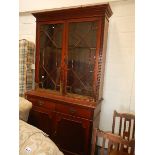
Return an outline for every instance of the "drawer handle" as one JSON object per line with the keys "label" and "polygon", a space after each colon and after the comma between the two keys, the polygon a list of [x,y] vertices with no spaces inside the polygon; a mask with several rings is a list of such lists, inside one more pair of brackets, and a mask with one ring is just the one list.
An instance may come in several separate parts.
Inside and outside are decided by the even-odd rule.
{"label": "drawer handle", "polygon": [[76,113],[76,109],[72,108],[70,108],[69,111],[71,114],[75,114]]}
{"label": "drawer handle", "polygon": [[38,103],[41,107],[44,103],[43,101],[38,101]]}

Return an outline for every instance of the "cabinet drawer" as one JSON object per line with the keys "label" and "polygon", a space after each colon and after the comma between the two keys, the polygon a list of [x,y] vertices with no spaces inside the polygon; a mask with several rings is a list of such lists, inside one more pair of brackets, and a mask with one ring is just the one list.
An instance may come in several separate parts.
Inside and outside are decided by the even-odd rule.
{"label": "cabinet drawer", "polygon": [[49,101],[39,98],[28,97],[28,99],[31,103],[32,101],[33,106],[35,106],[49,109],[50,110],[54,110],[55,108],[55,104]]}
{"label": "cabinet drawer", "polygon": [[89,120],[92,116],[92,114],[91,110],[82,108],[77,106],[68,105],[60,104],[56,104],[56,111],[66,114],[67,114],[83,118],[88,118]]}

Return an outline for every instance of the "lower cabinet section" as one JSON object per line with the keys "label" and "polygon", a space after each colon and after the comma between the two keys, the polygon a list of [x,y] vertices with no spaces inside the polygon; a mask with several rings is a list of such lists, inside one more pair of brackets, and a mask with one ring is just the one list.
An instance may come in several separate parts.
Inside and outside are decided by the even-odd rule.
{"label": "lower cabinet section", "polygon": [[42,95],[35,92],[31,95],[31,92],[26,94],[26,98],[30,101],[32,102],[32,108],[29,115],[28,123],[35,126],[40,129],[47,133],[50,137],[64,154],[65,155],[90,155],[91,146],[91,142],[92,132],[93,126],[98,127],[99,121],[100,108],[101,104],[97,104],[96,106],[88,106],[88,102],[85,106],[75,102],[70,102],[48,98]]}

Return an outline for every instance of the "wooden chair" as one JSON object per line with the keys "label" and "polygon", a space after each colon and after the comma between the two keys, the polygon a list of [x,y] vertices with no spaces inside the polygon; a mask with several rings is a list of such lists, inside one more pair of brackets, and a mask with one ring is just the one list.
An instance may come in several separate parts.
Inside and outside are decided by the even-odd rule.
{"label": "wooden chair", "polygon": [[[102,145],[100,151],[99,150],[99,155],[134,155],[134,145],[135,141],[134,140],[130,140],[130,141],[124,139],[120,136],[109,132],[105,132],[98,129],[94,128],[93,133],[92,146],[91,155],[95,155],[95,151],[97,140],[99,137],[103,139]],[[108,142],[108,147],[107,154],[104,153],[105,143]],[[129,151],[125,152],[124,152],[124,148],[125,148]]]}
{"label": "wooden chair", "polygon": [[[125,139],[130,140],[130,139],[134,139],[135,135],[135,115],[133,114],[123,113],[119,113],[116,111],[114,111],[113,117],[112,132],[113,133],[119,133],[117,134],[119,135]],[[119,129],[119,130],[120,131],[116,132],[116,127],[120,128]],[[115,120],[119,119],[118,122],[119,120],[119,124],[116,124],[117,121]]]}

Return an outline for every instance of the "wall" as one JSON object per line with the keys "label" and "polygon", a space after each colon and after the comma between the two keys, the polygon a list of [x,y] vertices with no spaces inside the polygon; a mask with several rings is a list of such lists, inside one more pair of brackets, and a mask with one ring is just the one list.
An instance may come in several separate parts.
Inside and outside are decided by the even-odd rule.
{"label": "wall", "polygon": [[[106,65],[105,74],[104,91],[103,98],[104,96],[104,101],[102,105],[101,115],[100,128],[106,130],[111,130],[112,118],[113,110],[115,109],[119,111],[128,112],[133,112],[133,114],[135,110],[134,93],[134,22],[134,0],[115,1],[117,0],[110,2],[110,5],[112,9],[113,13],[112,17],[110,18],[109,31],[107,53]],[[66,1],[62,1],[66,3],[57,3],[61,0],[47,3],[38,3],[34,5],[30,5],[30,0],[29,2],[24,0],[20,2],[20,7],[19,28],[19,37],[20,39],[24,38],[35,42],[35,31],[36,33],[35,24],[35,18],[29,13],[38,10],[44,10],[49,9],[52,5],[52,9],[74,6],[76,5],[78,6],[86,4],[95,4],[96,2],[95,0],[79,1],[74,1],[74,4],[72,0]],[[98,0],[98,3],[104,2],[107,0]],[[33,4],[32,0],[31,4]]]}
{"label": "wall", "polygon": [[19,19],[19,39],[27,39],[35,43],[36,30],[36,26],[35,19],[30,13],[23,13],[25,14],[20,14]]}
{"label": "wall", "polygon": [[106,2],[115,1],[119,1],[117,0],[66,0],[68,1],[64,0],[37,0],[37,2],[36,4],[36,0],[19,0],[19,11],[22,12],[33,12],[40,11],[51,10],[55,10],[67,8],[72,7],[77,7],[85,5],[85,6],[87,5],[102,4]]}
{"label": "wall", "polygon": [[105,71],[104,92],[104,101],[102,105],[101,115],[100,128],[105,130],[109,130],[111,129],[112,119],[113,110],[115,109],[122,112],[133,112],[133,114],[135,110],[134,105],[135,105],[134,98],[134,22],[134,1],[128,0],[129,1],[111,2],[110,4],[113,11],[113,15],[110,20],[109,30],[108,45],[107,50],[106,67]]}

